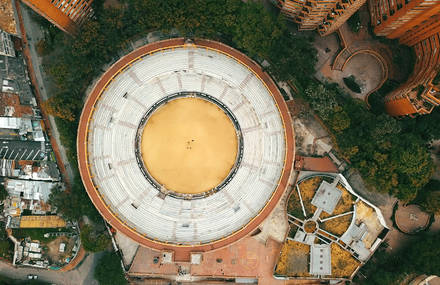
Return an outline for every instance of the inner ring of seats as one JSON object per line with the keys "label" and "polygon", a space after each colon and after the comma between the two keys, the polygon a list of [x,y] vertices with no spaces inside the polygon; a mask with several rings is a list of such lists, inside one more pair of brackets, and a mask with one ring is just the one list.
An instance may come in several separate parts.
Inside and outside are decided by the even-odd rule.
{"label": "inner ring of seats", "polygon": [[[150,184],[164,195],[168,195],[175,198],[184,199],[200,199],[211,195],[223,189],[233,178],[238,170],[243,157],[243,137],[238,120],[229,108],[219,100],[211,95],[196,91],[192,92],[187,91],[183,92],[180,92],[165,96],[152,105],[146,112],[138,124],[135,140],[135,155],[137,163],[143,175]],[[141,148],[141,139],[144,128],[152,114],[163,105],[173,100],[183,98],[187,98],[190,97],[203,99],[216,105],[227,115],[233,124],[237,135],[238,148],[235,162],[229,173],[221,183],[215,187],[205,192],[193,194],[175,192],[171,189],[167,189],[154,179],[154,178],[149,172],[142,157]]]}

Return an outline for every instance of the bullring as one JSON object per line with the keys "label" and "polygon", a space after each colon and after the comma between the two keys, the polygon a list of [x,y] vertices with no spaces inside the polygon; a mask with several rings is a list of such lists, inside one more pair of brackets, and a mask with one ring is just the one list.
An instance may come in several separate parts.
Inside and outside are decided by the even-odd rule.
{"label": "bullring", "polygon": [[[123,57],[102,75],[87,98],[80,121],[78,136],[78,158],[82,180],[90,197],[100,213],[113,227],[145,246],[160,249],[189,249],[193,251],[207,251],[227,245],[254,231],[276,205],[286,188],[292,167],[294,149],[292,124],[287,108],[279,91],[272,79],[254,62],[241,53],[221,43],[199,39],[189,42],[181,38],[158,42],[144,46]],[[153,117],[163,107],[153,108],[157,104],[169,104],[161,102],[164,98],[182,100],[198,98],[216,105],[232,123],[235,131],[234,158],[226,174],[213,184],[194,193],[190,191],[178,191],[160,180],[140,153],[140,134],[148,125],[149,111]],[[189,131],[188,147],[192,147],[191,131]],[[176,99],[177,94],[183,98]]]}

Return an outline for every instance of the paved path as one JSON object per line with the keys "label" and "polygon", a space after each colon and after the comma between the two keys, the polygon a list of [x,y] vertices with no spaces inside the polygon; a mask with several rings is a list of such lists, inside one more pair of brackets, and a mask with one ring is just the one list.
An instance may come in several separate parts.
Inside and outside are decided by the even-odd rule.
{"label": "paved path", "polygon": [[39,280],[55,284],[72,285],[98,285],[98,282],[93,277],[95,267],[100,257],[103,253],[99,253],[95,254],[91,254],[87,256],[78,268],[68,272],[60,272],[49,270],[24,267],[15,268],[6,263],[0,262],[0,274],[16,280],[26,280],[28,274],[33,274],[38,276]]}
{"label": "paved path", "polygon": [[395,221],[398,228],[405,233],[415,233],[426,228],[429,225],[430,215],[422,210],[418,205],[413,204],[405,206],[403,203],[399,203],[399,206],[395,214]]}

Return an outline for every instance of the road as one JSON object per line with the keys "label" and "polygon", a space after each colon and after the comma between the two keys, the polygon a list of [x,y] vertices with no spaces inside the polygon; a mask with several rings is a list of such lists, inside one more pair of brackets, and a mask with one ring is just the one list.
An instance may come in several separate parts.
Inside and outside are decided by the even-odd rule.
{"label": "road", "polygon": [[38,275],[39,280],[56,284],[71,285],[98,285],[99,283],[93,278],[94,270],[97,262],[103,253],[89,254],[76,269],[68,272],[60,272],[49,270],[24,267],[14,268],[12,265],[0,262],[0,275],[6,276],[18,280],[26,280],[28,274]]}
{"label": "road", "polygon": [[[28,43],[30,53],[34,72],[37,82],[38,87],[36,86],[35,88],[39,88],[39,93],[41,94],[42,100],[46,101],[49,97],[50,92],[47,88],[47,79],[45,76],[44,71],[40,69],[42,66],[42,58],[37,54],[35,46],[40,39],[44,38],[41,28],[38,24],[34,22],[29,12],[29,8],[24,5],[21,4],[21,11],[23,22],[26,32]],[[48,117],[51,127],[52,132],[52,136],[54,137],[59,149],[62,161],[66,169],[67,180],[71,182],[73,181],[74,174],[67,158],[66,152],[60,140],[60,136],[57,127],[55,123],[54,117],[49,115]]]}

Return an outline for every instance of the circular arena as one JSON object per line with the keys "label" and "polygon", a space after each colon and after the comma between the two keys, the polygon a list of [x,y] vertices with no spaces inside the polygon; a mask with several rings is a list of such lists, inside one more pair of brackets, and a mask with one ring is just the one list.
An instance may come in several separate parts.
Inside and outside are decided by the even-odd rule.
{"label": "circular arena", "polygon": [[294,152],[294,138],[291,120],[285,102],[273,81],[256,63],[238,51],[218,42],[199,39],[188,41],[178,38],[148,44],[126,55],[109,68],[97,82],[86,100],[79,124],[77,145],[80,174],[90,198],[102,216],[115,228],[142,245],[160,250],[178,250],[205,251],[223,247],[253,232],[277,204],[287,186],[292,167]]}

